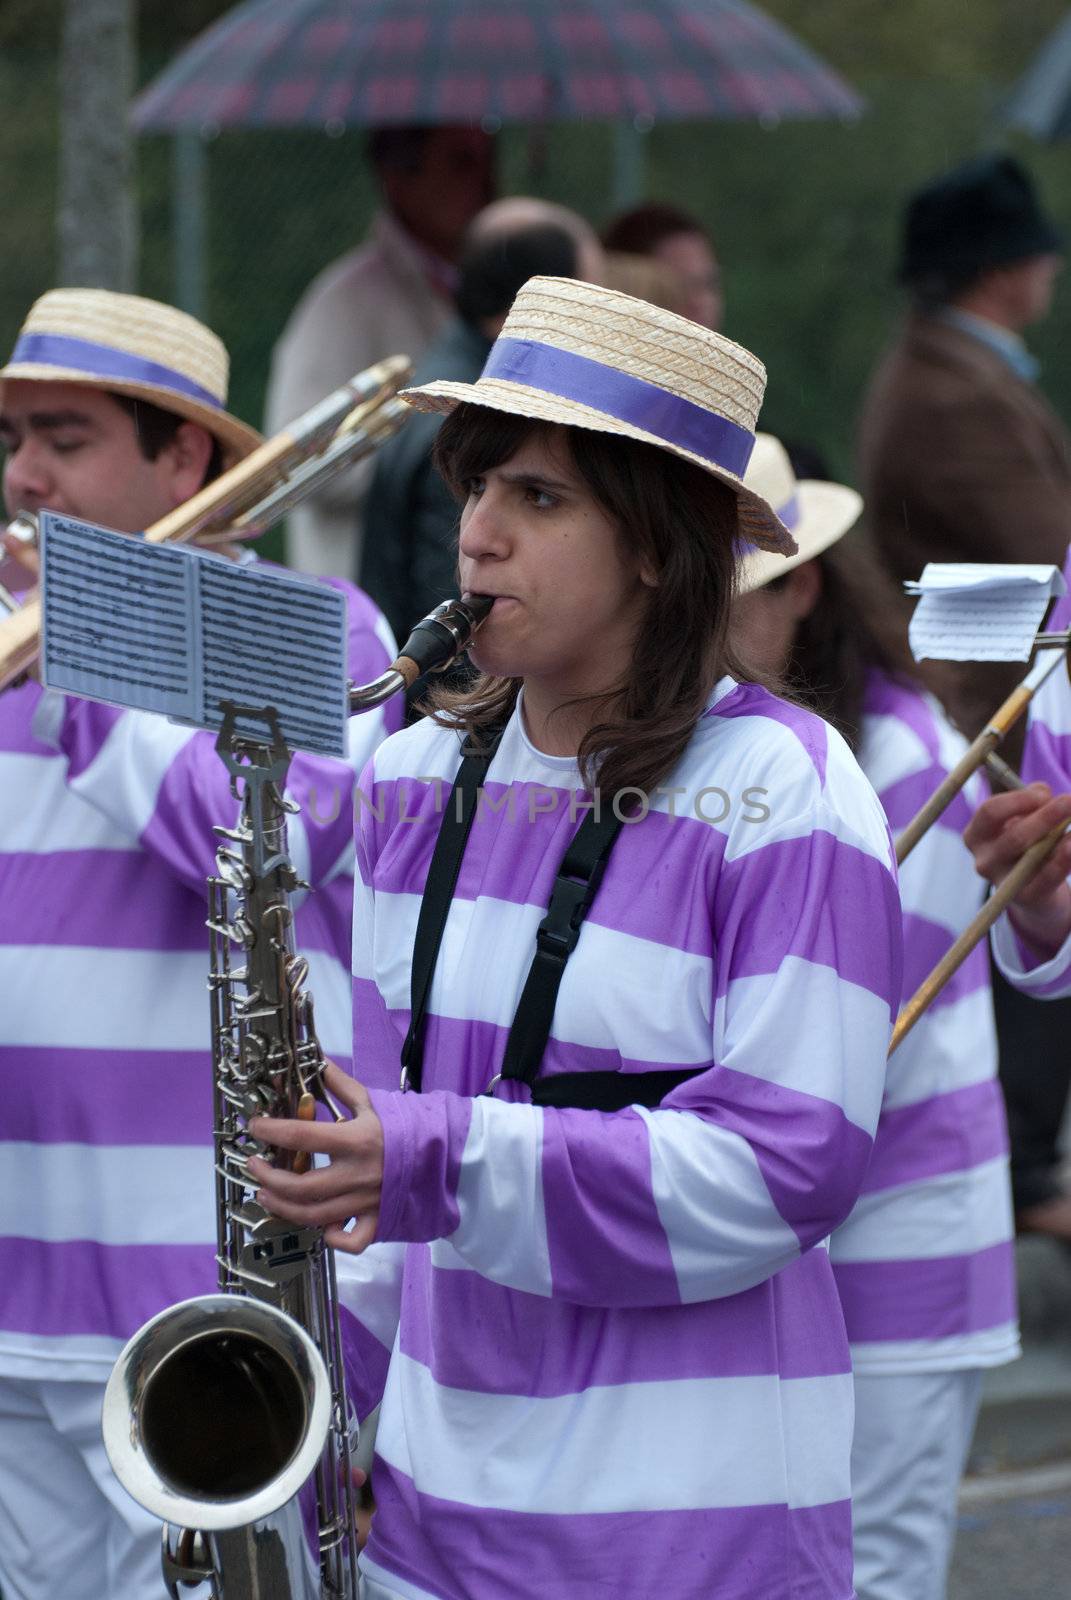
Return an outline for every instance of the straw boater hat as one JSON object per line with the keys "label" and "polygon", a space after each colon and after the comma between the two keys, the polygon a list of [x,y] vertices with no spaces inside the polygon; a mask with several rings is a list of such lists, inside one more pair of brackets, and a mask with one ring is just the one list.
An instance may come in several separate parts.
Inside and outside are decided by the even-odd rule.
{"label": "straw boater hat", "polygon": [[662,448],[710,472],[735,492],[740,539],[785,556],[795,549],[793,540],[766,500],[743,482],[767,374],[761,362],[742,347],[680,316],[624,294],[569,278],[535,277],[520,290],[476,384],[440,380],[401,392],[417,409],[448,412],[462,401],[525,417],[627,437]]}
{"label": "straw boater hat", "polygon": [[759,432],[745,479],[746,485],[774,507],[781,521],[791,530],[797,544],[796,553],[786,559],[755,548],[742,557],[738,577],[738,592],[749,593],[819,554],[839,540],[857,522],[864,501],[856,491],[841,484],[815,480],[797,480],[786,450],[774,436]]}
{"label": "straw boater hat", "polygon": [[0,383],[7,379],[72,383],[142,399],[205,427],[220,442],[228,463],[246,456],[261,443],[261,435],[225,411],[229,366],[226,350],[217,336],[190,315],[154,300],[105,290],[64,288],[47,292],[30,308],[7,365],[0,370]]}

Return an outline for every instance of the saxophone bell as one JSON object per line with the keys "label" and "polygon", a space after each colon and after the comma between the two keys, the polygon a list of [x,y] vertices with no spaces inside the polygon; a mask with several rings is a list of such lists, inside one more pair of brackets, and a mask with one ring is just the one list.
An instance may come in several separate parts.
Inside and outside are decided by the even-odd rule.
{"label": "saxophone bell", "polygon": [[[255,1598],[272,1592],[300,1598],[320,1594],[319,1554],[306,1546],[297,1496],[322,1457],[331,1422],[332,1391],[324,1361],[308,1333],[288,1314],[251,1297],[217,1294],[183,1302],[165,1310],[142,1327],[124,1349],[106,1387],[102,1423],[105,1448],[117,1478],[137,1502],[167,1524],[165,1566],[169,1592],[225,1571],[227,1593]],[[281,1587],[267,1589],[269,1573]]]}

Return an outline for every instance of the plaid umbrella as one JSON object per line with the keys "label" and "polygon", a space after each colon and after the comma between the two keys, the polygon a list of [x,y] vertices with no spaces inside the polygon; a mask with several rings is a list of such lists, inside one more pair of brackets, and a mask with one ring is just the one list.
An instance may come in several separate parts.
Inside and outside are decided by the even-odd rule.
{"label": "plaid umbrella", "polygon": [[716,118],[855,117],[863,108],[859,97],[796,38],[744,0],[246,0],[193,41],[135,101],[134,123],[141,130],[246,127],[532,122],[589,118]]}

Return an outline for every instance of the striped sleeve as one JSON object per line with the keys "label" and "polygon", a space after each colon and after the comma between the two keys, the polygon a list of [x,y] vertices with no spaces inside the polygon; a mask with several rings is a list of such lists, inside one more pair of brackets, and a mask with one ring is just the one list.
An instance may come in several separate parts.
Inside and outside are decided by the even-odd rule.
{"label": "striped sleeve", "polygon": [[[459,1263],[511,1288],[593,1307],[670,1306],[734,1295],[766,1280],[820,1241],[848,1214],[862,1185],[880,1105],[885,1053],[901,976],[899,906],[884,833],[855,834],[838,803],[863,781],[855,773],[845,790],[770,828],[722,864],[706,908],[715,947],[709,1066],[652,1110],[635,1107],[613,1114],[551,1109],[441,1091],[418,1096],[374,1089],[372,1098],[384,1124],[386,1155],[379,1238],[446,1242]],[[672,995],[652,972],[652,1004],[672,1004]],[[860,813],[877,813],[869,789]]]}
{"label": "striped sleeve", "polygon": [[[1071,680],[1067,671],[1060,669],[1050,673],[1030,703],[1021,774],[1025,782],[1046,782],[1056,795],[1071,790]],[[1040,999],[1057,999],[1071,995],[1071,935],[1054,955],[1044,962],[1038,960],[1016,933],[1006,912],[995,925],[990,939],[996,963],[1004,978],[1020,991]],[[1046,625],[1051,632],[1071,627],[1071,593],[1058,598]],[[1071,553],[1064,564],[1064,577],[1071,591]]]}

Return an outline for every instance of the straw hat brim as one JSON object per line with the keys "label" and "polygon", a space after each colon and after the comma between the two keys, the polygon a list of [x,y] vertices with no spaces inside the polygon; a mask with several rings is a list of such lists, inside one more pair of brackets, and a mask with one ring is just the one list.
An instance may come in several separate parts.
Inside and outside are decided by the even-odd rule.
{"label": "straw hat brim", "polygon": [[67,383],[108,392],[120,393],[155,405],[201,425],[220,442],[227,467],[248,455],[263,442],[262,435],[227,412],[213,407],[165,386],[94,375],[78,369],[35,362],[12,362],[0,369],[0,388],[5,380],[41,381]]}
{"label": "straw hat brim", "polygon": [[458,404],[469,403],[536,420],[621,436],[662,449],[690,462],[723,481],[734,493],[738,502],[739,537],[773,556],[780,565],[797,550],[794,538],[767,502],[745,486],[740,478],[695,453],[582,403],[518,383],[483,377],[475,384],[441,380],[401,391],[401,397],[418,410],[449,414]]}
{"label": "straw hat brim", "polygon": [[802,480],[797,483],[795,496],[799,509],[799,519],[793,530],[797,546],[796,553],[786,558],[775,556],[759,549],[741,559],[738,576],[738,593],[749,593],[816,557],[841,539],[857,522],[863,507],[862,497],[849,486],[818,480]]}

